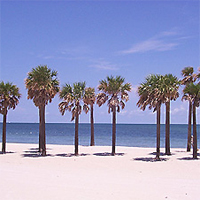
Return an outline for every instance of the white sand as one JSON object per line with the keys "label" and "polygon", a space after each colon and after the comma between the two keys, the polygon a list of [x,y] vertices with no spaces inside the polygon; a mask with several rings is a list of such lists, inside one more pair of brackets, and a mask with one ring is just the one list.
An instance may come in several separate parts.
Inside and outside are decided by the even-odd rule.
{"label": "white sand", "polygon": [[192,160],[192,153],[185,152],[185,149],[171,149],[173,156],[160,156],[168,161],[154,162],[150,162],[148,158],[155,158],[152,154],[156,149],[148,148],[116,147],[116,151],[121,154],[114,157],[107,155],[111,151],[111,147],[79,147],[79,153],[84,155],[76,157],[72,155],[74,151],[74,146],[47,145],[47,157],[38,157],[34,150],[39,145],[31,144],[7,144],[7,150],[14,153],[0,154],[0,199],[8,200],[103,200],[158,200],[166,199],[175,200],[186,200],[200,200],[200,160]]}

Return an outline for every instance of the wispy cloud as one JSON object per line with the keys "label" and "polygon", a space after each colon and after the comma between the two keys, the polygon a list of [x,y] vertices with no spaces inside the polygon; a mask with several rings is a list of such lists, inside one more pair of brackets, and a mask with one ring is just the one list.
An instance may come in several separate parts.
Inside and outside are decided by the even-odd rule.
{"label": "wispy cloud", "polygon": [[147,52],[148,51],[166,51],[171,50],[175,47],[178,46],[178,43],[171,43],[173,42],[169,43],[165,42],[159,39],[150,39],[145,41],[144,41],[135,45],[129,49],[127,50],[122,51],[121,53],[124,54],[141,53]]}
{"label": "wispy cloud", "polygon": [[102,70],[114,70],[115,71],[119,69],[117,66],[118,65],[112,64],[110,62],[99,60],[101,61],[95,61],[93,65],[92,63],[89,67],[90,67]]}
{"label": "wispy cloud", "polygon": [[155,51],[159,52],[173,50],[177,45],[178,47],[179,43],[177,43],[177,38],[174,36],[177,36],[177,31],[173,30],[172,31],[168,31],[162,32],[158,34],[153,37],[138,43],[133,45],[132,47],[126,50],[121,51],[121,52],[119,53],[124,54],[142,53],[150,51]]}
{"label": "wispy cloud", "polygon": [[54,56],[48,55],[50,56],[46,55],[48,56],[44,56],[43,59],[54,59]]}
{"label": "wispy cloud", "polygon": [[184,114],[182,113],[187,111],[187,102],[185,103],[182,102],[182,104],[180,106],[173,108],[172,107],[171,114],[175,114],[173,115],[178,114]]}
{"label": "wispy cloud", "polygon": [[129,94],[129,99],[131,102],[132,100],[135,105],[136,103],[136,102],[138,99],[138,92],[137,94],[138,89],[138,85],[132,85],[131,88],[131,92]]}

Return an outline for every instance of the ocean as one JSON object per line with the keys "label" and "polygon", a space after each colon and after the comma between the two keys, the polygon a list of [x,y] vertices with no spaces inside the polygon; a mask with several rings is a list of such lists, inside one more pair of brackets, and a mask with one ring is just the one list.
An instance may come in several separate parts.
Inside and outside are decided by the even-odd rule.
{"label": "ocean", "polygon": [[[117,146],[140,147],[156,147],[156,124],[117,124],[117,133],[116,144]],[[38,143],[39,129],[39,123],[7,123],[7,143]],[[46,123],[46,140],[47,144],[73,145],[74,145],[74,132],[75,126],[71,123]],[[170,126],[171,148],[186,148],[187,144],[187,124],[172,124]],[[112,142],[112,124],[94,124],[95,138],[95,145],[100,146],[111,146]],[[90,142],[90,124],[79,124],[79,145],[89,146]],[[165,147],[165,126],[163,123],[161,126],[161,147]],[[200,125],[197,125],[198,143],[198,147],[200,136],[199,131]],[[1,135],[0,142],[2,141],[2,123],[0,123],[0,131]]]}

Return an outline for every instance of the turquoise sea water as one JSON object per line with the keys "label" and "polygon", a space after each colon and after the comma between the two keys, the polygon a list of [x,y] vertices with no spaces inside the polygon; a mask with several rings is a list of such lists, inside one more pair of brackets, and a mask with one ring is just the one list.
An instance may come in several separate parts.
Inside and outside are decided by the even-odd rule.
{"label": "turquoise sea water", "polygon": [[[117,139],[116,146],[142,147],[156,147],[156,124],[117,124]],[[7,126],[7,142],[14,143],[38,143],[39,128],[39,124],[35,123],[8,123]],[[46,123],[46,134],[47,144],[74,145],[74,124],[60,123]],[[187,140],[187,124],[170,124],[171,136],[171,147],[178,148],[186,148]],[[94,128],[95,130],[95,145],[102,146],[111,146],[111,141],[112,124],[95,124]],[[79,124],[79,144],[81,145],[88,146],[90,143],[90,124]],[[165,125],[161,125],[161,147],[164,147],[164,143]],[[199,131],[200,125],[197,126],[198,142],[198,147],[200,136]],[[0,123],[0,131],[2,137],[2,122]]]}

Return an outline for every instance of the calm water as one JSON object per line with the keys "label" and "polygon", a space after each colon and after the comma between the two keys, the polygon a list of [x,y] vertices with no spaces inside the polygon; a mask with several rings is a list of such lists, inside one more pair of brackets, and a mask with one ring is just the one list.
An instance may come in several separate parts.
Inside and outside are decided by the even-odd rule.
{"label": "calm water", "polygon": [[[155,147],[156,143],[156,125],[152,124],[117,124],[117,146],[143,147]],[[14,143],[38,143],[39,124],[35,123],[11,123],[7,125],[7,142]],[[74,144],[74,124],[60,123],[46,123],[46,134],[47,144],[55,144],[70,145]],[[186,148],[187,138],[187,125],[180,124],[178,125],[173,124],[170,128],[171,130],[171,147]],[[112,124],[95,124],[95,145],[102,146],[111,146],[111,136]],[[88,146],[90,143],[90,124],[79,124],[79,144]],[[164,139],[165,125],[161,125],[161,147],[164,147]],[[198,136],[198,147],[199,145],[199,129],[200,125],[197,126]],[[0,123],[0,132],[2,136],[2,124],[2,123]]]}

